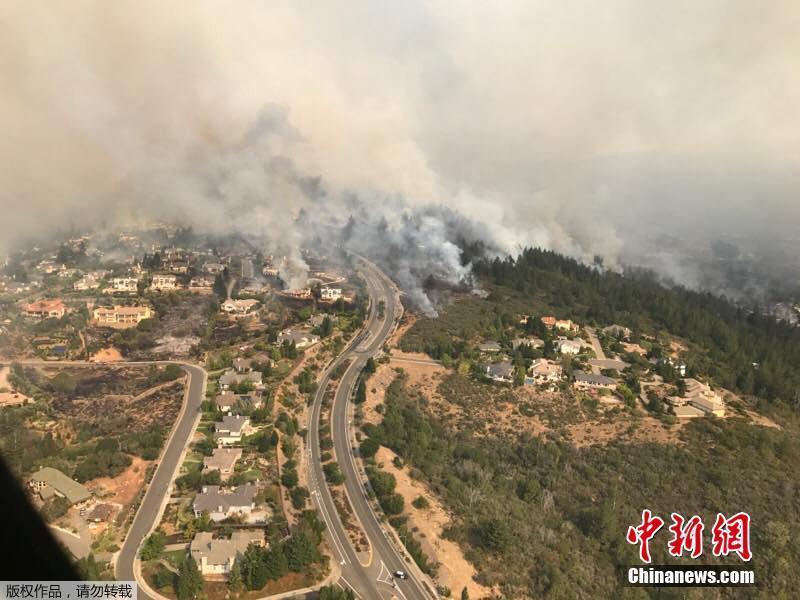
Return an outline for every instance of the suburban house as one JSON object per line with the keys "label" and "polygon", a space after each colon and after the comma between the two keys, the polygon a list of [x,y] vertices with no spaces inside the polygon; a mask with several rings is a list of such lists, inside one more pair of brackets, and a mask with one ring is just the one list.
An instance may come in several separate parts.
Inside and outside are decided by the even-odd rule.
{"label": "suburban house", "polygon": [[686,419],[706,416],[705,412],[689,404],[685,398],[679,397],[671,397],[666,400],[668,404],[670,404],[673,412],[677,418]]}
{"label": "suburban house", "polygon": [[537,349],[544,346],[544,341],[537,337],[530,337],[526,338],[520,337],[512,340],[512,345],[513,349],[517,349],[521,346],[528,346],[533,349]]}
{"label": "suburban house", "polygon": [[564,320],[560,319],[557,319],[554,324],[555,328],[566,331],[579,331],[579,326],[575,323],[568,319]]}
{"label": "suburban house", "polygon": [[231,391],[225,391],[215,396],[215,405],[217,409],[224,413],[228,414],[239,401],[239,395]]}
{"label": "suburban house", "polygon": [[726,413],[726,409],[724,401],[717,392],[713,390],[706,384],[692,378],[685,380],[686,384],[686,391],[684,397],[673,397],[668,400],[674,408],[689,405],[701,411],[705,414],[710,414],[719,417],[724,417]]}
{"label": "suburban house", "polygon": [[[551,328],[555,327],[556,322],[556,318],[553,316],[544,316],[542,317],[541,318],[541,322],[549,329],[553,329]],[[527,323],[527,318],[526,321]]]}
{"label": "suburban house", "polygon": [[606,327],[602,329],[603,333],[611,337],[616,339],[627,340],[631,337],[633,331],[629,328],[621,325],[614,324]]}
{"label": "suburban house", "polygon": [[232,533],[230,539],[213,539],[213,532],[198,532],[190,544],[190,555],[197,562],[199,570],[202,575],[227,575],[232,568],[237,556],[244,553],[251,544],[264,546],[264,535],[262,530],[237,530]]}
{"label": "suburban house", "polygon": [[226,446],[241,443],[243,435],[247,435],[251,431],[249,418],[245,416],[233,415],[224,415],[222,422],[215,423],[215,438],[219,446]]}
{"label": "suburban house", "polygon": [[342,288],[333,288],[325,287],[320,289],[321,297],[322,301],[330,302],[334,302],[342,297]]}
{"label": "suburban house", "polygon": [[112,307],[98,307],[93,310],[93,319],[99,325],[121,328],[128,328],[136,326],[137,324],[146,319],[152,318],[154,314],[149,306],[122,306],[116,305]]}
{"label": "suburban house", "polygon": [[612,390],[616,390],[617,384],[616,380],[605,376],[581,371],[574,371],[575,380],[573,384],[573,388],[585,391],[592,391],[601,389]]}
{"label": "suburban house", "polygon": [[211,471],[215,470],[219,471],[222,478],[225,479],[233,474],[236,462],[241,458],[243,451],[241,448],[215,448],[211,457],[204,457],[203,464],[203,469],[207,471]]}
{"label": "suburban house", "polygon": [[228,390],[231,386],[238,385],[248,380],[253,386],[257,388],[262,386],[262,375],[260,371],[255,371],[237,372],[232,369],[227,369],[220,377],[218,382],[221,390],[225,391]]}
{"label": "suburban house", "polygon": [[303,288],[299,289],[288,289],[281,292],[286,296],[297,299],[309,299],[312,297],[310,288]]}
{"label": "suburban house", "polygon": [[314,345],[319,342],[320,338],[318,336],[306,331],[287,329],[278,334],[277,341],[277,345],[282,345],[284,342],[293,343],[297,349],[303,349]]}
{"label": "suburban house", "polygon": [[229,415],[236,406],[246,406],[250,408],[258,408],[262,402],[262,398],[260,392],[254,391],[247,394],[237,394],[229,390],[219,393],[215,398],[215,404],[218,410]]}
{"label": "suburban house", "polygon": [[199,494],[195,498],[193,505],[193,510],[196,517],[200,517],[203,512],[208,512],[210,518],[214,521],[221,521],[239,515],[248,517],[255,508],[256,484],[244,484],[232,489],[215,486],[204,486]]}
{"label": "suburban house", "polygon": [[555,346],[558,352],[562,354],[579,354],[583,348],[583,344],[578,340],[571,340],[564,338],[560,338],[555,341]]}
{"label": "suburban house", "polygon": [[478,349],[479,347],[480,352],[487,353],[499,353],[502,349],[499,343],[495,341],[487,341],[478,345]]}
{"label": "suburban house", "polygon": [[562,366],[554,362],[541,358],[533,361],[527,372],[525,380],[525,384],[536,384],[555,383],[561,380],[563,373]]}
{"label": "suburban house", "polygon": [[138,293],[138,287],[139,277],[115,277],[110,280],[109,287],[104,290],[105,293]]}
{"label": "suburban house", "polygon": [[221,310],[234,318],[239,318],[248,316],[252,314],[261,303],[255,299],[245,299],[235,300],[229,299],[221,304]]}
{"label": "suburban house", "polygon": [[84,291],[92,289],[97,289],[100,285],[100,281],[92,275],[88,274],[73,283],[73,289],[76,291]]}
{"label": "suburban house", "polygon": [[55,496],[66,498],[70,504],[77,504],[90,498],[91,494],[86,487],[70,478],[62,472],[52,467],[44,467],[32,475],[29,481],[30,485],[35,492],[39,494],[42,500],[47,500]]}
{"label": "suburban house", "polygon": [[237,357],[232,362],[233,367],[238,373],[242,373],[251,370],[253,360],[247,358]]}
{"label": "suburban house", "polygon": [[214,282],[212,278],[200,276],[201,277],[195,277],[190,280],[188,289],[192,292],[203,293],[211,293],[213,286]]}
{"label": "suburban house", "polygon": [[501,361],[501,362],[490,364],[484,366],[484,372],[486,376],[493,381],[501,383],[513,383],[514,367],[510,361]]}
{"label": "suburban house", "polygon": [[176,276],[171,274],[155,274],[152,278],[150,289],[160,291],[177,289],[178,285]]}
{"label": "suburban house", "polygon": [[222,272],[225,266],[220,263],[216,262],[206,262],[203,266],[204,271],[209,274],[215,275]]}
{"label": "suburban house", "polygon": [[62,300],[57,299],[53,300],[42,300],[25,305],[24,310],[25,317],[33,319],[42,320],[50,318],[61,318],[66,314],[67,310]]}

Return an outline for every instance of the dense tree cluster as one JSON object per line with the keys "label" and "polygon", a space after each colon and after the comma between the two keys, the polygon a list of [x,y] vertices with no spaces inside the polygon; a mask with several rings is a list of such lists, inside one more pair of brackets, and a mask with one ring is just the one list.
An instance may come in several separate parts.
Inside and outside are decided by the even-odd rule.
{"label": "dense tree cluster", "polygon": [[[468,429],[456,430],[423,412],[421,398],[409,392],[401,375],[387,389],[384,423],[364,427],[371,437],[399,453],[459,517],[447,534],[468,548],[467,556],[478,567],[482,583],[502,585],[503,595],[510,597],[644,597],[622,586],[617,568],[636,563],[636,549],[623,539],[627,525],[637,523],[643,506],[668,519],[672,511],[701,515],[710,524],[718,512],[749,511],[753,520],[753,568],[759,573],[758,590],[765,597],[789,597],[800,581],[800,576],[791,565],[800,564],[800,542],[791,532],[800,518],[794,491],[800,487],[800,475],[795,467],[800,457],[800,419],[787,412],[783,429],[759,427],[740,418],[695,420],[682,429],[680,446],[651,443],[631,444],[620,438],[604,446],[577,448],[555,437],[538,438],[522,434],[512,440],[474,434]],[[654,563],[672,562],[666,553],[666,534],[653,542]],[[374,489],[386,494],[393,488],[391,478],[373,473],[369,478]],[[703,562],[716,562],[707,547]]]}
{"label": "dense tree cluster", "polygon": [[251,544],[244,554],[237,556],[228,585],[235,591],[239,585],[248,590],[260,590],[270,581],[279,579],[290,572],[303,572],[311,566],[322,561],[323,557],[318,548],[321,541],[325,526],[315,511],[304,511],[295,529],[287,539],[268,548],[262,548]]}
{"label": "dense tree cluster", "polygon": [[656,333],[663,330],[691,341],[703,350],[691,356],[693,370],[712,376],[723,387],[773,400],[782,399],[798,409],[800,405],[800,330],[755,311],[736,306],[723,298],[661,283],[652,273],[635,270],[622,274],[597,269],[553,252],[537,249],[526,249],[515,259],[478,260],[473,264],[476,274],[495,285],[510,288],[545,303],[562,317],[597,324],[620,323],[637,331]]}

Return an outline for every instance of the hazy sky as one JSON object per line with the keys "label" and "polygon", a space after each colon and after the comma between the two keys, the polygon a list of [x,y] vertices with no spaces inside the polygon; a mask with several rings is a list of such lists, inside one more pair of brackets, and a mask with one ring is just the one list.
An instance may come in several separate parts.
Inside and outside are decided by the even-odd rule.
{"label": "hazy sky", "polygon": [[582,257],[601,254],[610,261],[633,254],[657,232],[702,236],[729,233],[752,237],[794,236],[800,223],[798,172],[800,165],[800,5],[795,1],[550,1],[308,2],[0,1],[0,191],[6,243],[53,226],[113,216],[184,218],[199,227],[287,228],[279,207],[295,207],[305,202],[297,178],[320,176],[330,204],[353,192],[380,208],[388,196],[412,205],[443,203],[488,226],[507,249],[523,243],[541,244]]}

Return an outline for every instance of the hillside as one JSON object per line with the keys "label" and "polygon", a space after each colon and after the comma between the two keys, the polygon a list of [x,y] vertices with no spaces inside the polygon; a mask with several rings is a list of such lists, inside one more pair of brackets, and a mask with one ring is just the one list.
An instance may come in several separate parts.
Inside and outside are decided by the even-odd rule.
{"label": "hillside", "polygon": [[[400,367],[383,397],[382,422],[363,425],[364,434],[395,452],[412,467],[411,473],[438,496],[455,518],[446,536],[458,543],[477,570],[479,584],[501,590],[506,597],[560,598],[789,597],[800,581],[792,565],[800,563],[800,546],[793,532],[800,517],[796,496],[800,481],[795,467],[800,457],[800,418],[796,415],[800,337],[797,330],[733,306],[725,300],[679,288],[666,288],[646,274],[603,273],[546,251],[527,250],[515,260],[478,261],[475,266],[488,297],[457,297],[435,319],[419,318],[398,343],[404,352],[424,352],[448,367],[449,374],[438,375],[435,387],[413,385]],[[671,512],[701,515],[709,528],[717,513],[749,512],[753,521],[752,541],[757,588],[723,588],[676,593],[623,587],[619,567],[637,564],[636,548],[625,542],[626,527],[636,523],[643,507],[668,517]],[[550,340],[556,337],[542,327],[539,314],[572,319],[584,327],[617,324],[631,328],[628,343],[603,336],[601,345],[629,363],[614,394],[585,394],[562,382],[549,387],[487,382],[478,367],[488,359],[481,342],[495,340],[517,370],[526,370],[535,356],[553,356]],[[660,402],[647,403],[644,391],[630,402],[622,389],[652,385],[680,395],[684,382],[673,366],[684,361],[687,376],[707,380],[727,399],[726,418],[675,419]],[[539,334],[548,342],[539,350],[512,348],[512,337]],[[575,432],[606,424],[611,435],[576,440]],[[655,565],[677,561],[666,554],[666,536],[653,546]],[[699,564],[736,564],[738,558],[714,558],[707,547]],[[586,363],[582,355],[562,360],[566,374],[571,362]]]}

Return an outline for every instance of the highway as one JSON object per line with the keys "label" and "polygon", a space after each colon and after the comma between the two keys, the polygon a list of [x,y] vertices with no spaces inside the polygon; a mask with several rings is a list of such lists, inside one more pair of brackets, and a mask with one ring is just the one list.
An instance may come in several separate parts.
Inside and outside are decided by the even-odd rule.
{"label": "highway", "polygon": [[[367,498],[350,441],[349,403],[359,376],[369,358],[378,353],[393,331],[399,308],[393,283],[373,264],[358,258],[371,301],[369,315],[362,330],[322,374],[311,411],[308,430],[308,461],[309,487],[314,504],[319,510],[327,526],[325,535],[333,554],[334,572],[339,571],[339,584],[354,591],[357,598],[372,600],[429,600],[436,597],[435,592],[421,583],[423,576],[412,560],[386,532]],[[183,407],[168,439],[157,467],[121,549],[116,558],[116,575],[119,580],[137,580],[139,584],[139,597],[145,600],[157,600],[142,586],[137,555],[143,541],[157,523],[185,449],[189,444],[200,414],[199,410],[205,395],[207,373],[199,366],[179,363],[188,375],[188,384]],[[322,400],[333,370],[347,360],[351,362],[337,384],[332,407],[331,427],[336,457],[345,479],[345,488],[356,516],[369,540],[372,555],[367,565],[362,565],[350,542],[325,481],[319,444],[319,429]],[[25,364],[93,366],[97,364],[77,361],[18,361]],[[122,366],[141,364],[168,364],[173,361],[113,363]],[[394,579],[391,574],[400,569],[409,575],[407,580]],[[383,318],[379,317],[378,304],[384,302]]]}
{"label": "highway", "polygon": [[[370,314],[363,330],[331,364],[320,379],[309,422],[309,487],[314,501],[327,525],[326,536],[341,572],[340,586],[354,590],[357,597],[372,600],[388,600],[395,596],[406,600],[423,600],[436,596],[433,592],[426,592],[420,581],[418,569],[389,538],[367,499],[350,441],[349,404],[353,389],[368,358],[377,353],[392,333],[397,300],[393,284],[378,268],[366,261],[360,260],[362,273],[365,279],[371,300]],[[348,538],[325,480],[320,457],[319,438],[320,415],[323,396],[330,380],[330,372],[346,360],[352,361],[338,383],[332,407],[331,427],[336,459],[345,478],[345,487],[353,509],[368,538],[372,552],[370,563],[362,566]],[[399,569],[410,575],[406,580],[393,579],[392,574]],[[384,318],[379,318],[377,307],[382,300],[385,304]]]}

